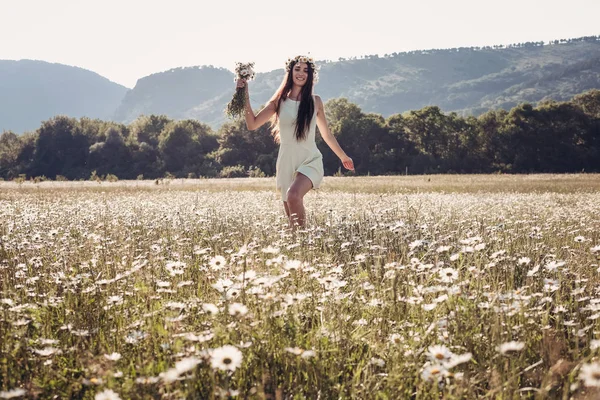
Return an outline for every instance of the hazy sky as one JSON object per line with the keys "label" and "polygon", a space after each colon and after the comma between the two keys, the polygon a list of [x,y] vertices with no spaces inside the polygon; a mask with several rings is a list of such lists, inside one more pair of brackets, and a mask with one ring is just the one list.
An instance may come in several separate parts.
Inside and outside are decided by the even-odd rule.
{"label": "hazy sky", "polygon": [[233,69],[235,61],[255,61],[257,71],[267,71],[282,67],[289,56],[309,53],[318,60],[373,54],[382,54],[418,49],[477,46],[557,39],[600,34],[600,0],[502,0],[498,1],[480,0],[372,0],[357,2],[346,0],[264,1],[214,0],[209,1],[165,0],[0,0],[0,59],[34,59],[73,65],[91,70],[130,88],[134,86],[138,78],[180,66],[211,65]]}

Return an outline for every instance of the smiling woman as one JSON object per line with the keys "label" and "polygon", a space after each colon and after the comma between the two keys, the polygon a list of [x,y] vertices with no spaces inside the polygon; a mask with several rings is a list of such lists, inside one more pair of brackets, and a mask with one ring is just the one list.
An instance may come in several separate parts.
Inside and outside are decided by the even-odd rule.
{"label": "smiling woman", "polygon": [[276,167],[277,187],[281,194],[285,210],[292,228],[297,224],[302,227],[305,225],[305,214],[303,198],[309,190],[318,188],[324,176],[322,156],[316,145],[315,138],[317,125],[324,140],[340,159],[345,168],[354,170],[353,161],[342,149],[333,135],[329,131],[321,98],[313,93],[313,86],[318,79],[318,72],[313,58],[305,56],[298,56],[286,62],[286,73],[279,88],[265,107],[255,116],[250,104],[247,81],[243,79],[238,80],[237,87],[246,87],[245,119],[249,130],[254,130],[271,120],[272,131],[276,141],[280,143]]}

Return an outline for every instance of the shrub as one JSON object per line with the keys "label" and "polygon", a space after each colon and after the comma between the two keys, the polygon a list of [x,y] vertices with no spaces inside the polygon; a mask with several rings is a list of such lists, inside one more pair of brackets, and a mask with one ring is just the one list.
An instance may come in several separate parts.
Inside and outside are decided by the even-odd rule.
{"label": "shrub", "polygon": [[258,178],[262,177],[266,177],[266,175],[259,167],[251,166],[250,167],[248,171],[248,176],[251,177],[258,177]]}
{"label": "shrub", "polygon": [[243,177],[247,176],[245,168],[241,165],[238,165],[234,166],[227,166],[222,169],[219,175],[222,178],[228,178]]}
{"label": "shrub", "polygon": [[97,175],[97,174],[96,170],[93,170],[90,176],[89,180],[91,181],[95,181],[99,182],[101,181],[101,177]]}

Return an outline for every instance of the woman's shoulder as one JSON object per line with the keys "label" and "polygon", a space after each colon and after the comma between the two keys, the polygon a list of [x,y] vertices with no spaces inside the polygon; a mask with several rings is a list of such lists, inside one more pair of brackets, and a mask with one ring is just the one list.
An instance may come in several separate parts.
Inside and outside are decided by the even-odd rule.
{"label": "woman's shoulder", "polygon": [[317,108],[321,108],[323,106],[323,102],[320,96],[316,94],[313,94],[313,98],[316,106]]}

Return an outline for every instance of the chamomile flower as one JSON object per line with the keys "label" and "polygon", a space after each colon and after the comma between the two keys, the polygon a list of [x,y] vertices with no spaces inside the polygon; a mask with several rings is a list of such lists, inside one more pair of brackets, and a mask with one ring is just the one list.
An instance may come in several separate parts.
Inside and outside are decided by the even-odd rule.
{"label": "chamomile flower", "polygon": [[210,353],[210,360],[212,368],[224,371],[228,371],[232,372],[241,366],[243,356],[240,350],[233,346],[229,345],[224,346],[219,348],[213,349]]}
{"label": "chamomile flower", "polygon": [[600,387],[600,363],[592,363],[590,364],[583,364],[580,369],[579,374],[579,379],[583,381],[583,384],[587,387]]}
{"label": "chamomile flower", "polygon": [[525,346],[525,342],[511,341],[510,342],[506,342],[501,344],[497,346],[497,350],[500,354],[504,355],[508,355],[519,352],[523,350]]}
{"label": "chamomile flower", "polygon": [[114,352],[110,354],[106,354],[105,353],[104,358],[111,361],[119,361],[117,360],[121,359],[121,354]]}
{"label": "chamomile flower", "polygon": [[27,392],[23,389],[19,388],[15,388],[7,391],[0,391],[0,399],[9,399],[21,397],[26,395]]}
{"label": "chamomile flower", "polygon": [[223,256],[219,255],[212,257],[209,262],[209,264],[210,268],[214,271],[218,271],[223,269],[227,264],[226,260]]}
{"label": "chamomile flower", "polygon": [[101,392],[96,394],[94,398],[96,400],[119,400],[121,399],[117,393],[110,389],[105,389],[105,390]]}
{"label": "chamomile flower", "polygon": [[429,347],[426,354],[430,361],[436,362],[440,363],[440,362],[448,360],[454,355],[446,346],[442,345],[434,345]]}
{"label": "chamomile flower", "polygon": [[447,283],[451,283],[458,279],[458,271],[453,268],[444,268],[438,271],[438,273],[441,281]]}
{"label": "chamomile flower", "polygon": [[237,316],[243,316],[247,314],[248,313],[248,309],[244,304],[238,303],[233,303],[229,305],[228,311],[230,315]]}

